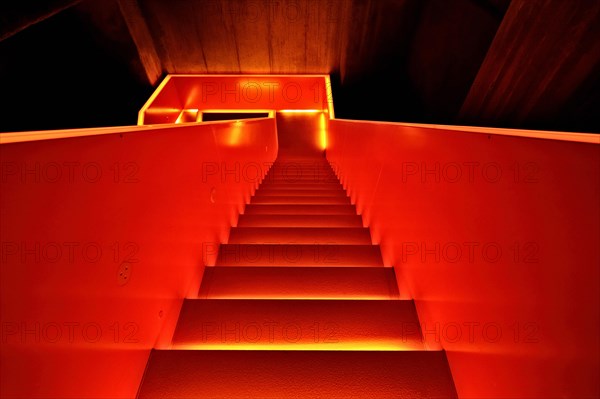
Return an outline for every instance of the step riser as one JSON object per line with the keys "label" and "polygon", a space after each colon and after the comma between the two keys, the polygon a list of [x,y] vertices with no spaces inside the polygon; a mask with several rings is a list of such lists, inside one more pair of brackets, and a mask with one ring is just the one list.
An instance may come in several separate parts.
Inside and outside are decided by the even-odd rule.
{"label": "step riser", "polygon": [[288,160],[277,160],[273,163],[271,167],[324,167],[331,168],[331,164],[327,161],[322,159],[316,160],[296,160],[290,159]]}
{"label": "step riser", "polygon": [[448,363],[444,352],[352,352],[334,351],[330,352],[258,351],[155,351],[151,355],[139,393],[138,399],[161,398],[167,399],[196,398],[217,398],[240,399],[256,398],[267,399],[299,398],[357,399],[440,398],[452,399],[457,397]]}
{"label": "step riser", "polygon": [[334,171],[329,164],[303,164],[291,162],[286,164],[277,164],[268,169],[268,173],[297,174],[307,172],[332,173],[334,173]]}
{"label": "step riser", "polygon": [[339,181],[336,175],[332,173],[306,173],[302,174],[290,174],[274,175],[270,174],[266,175],[263,181],[283,181],[290,180],[294,181],[311,180],[321,181],[330,180],[335,183]]}
{"label": "step riser", "polygon": [[218,300],[200,299],[184,301],[173,340],[174,347],[218,349],[236,349],[257,347],[284,348],[288,350],[300,350],[311,349],[332,350],[341,349],[366,350],[374,348],[392,350],[415,350],[424,349],[415,307],[413,301],[389,300],[370,301],[340,300]]}
{"label": "step riser", "polygon": [[345,215],[356,216],[356,209],[354,205],[312,205],[308,204],[302,205],[287,204],[273,205],[266,205],[248,204],[245,209],[244,214],[251,215]]}
{"label": "step riser", "polygon": [[313,191],[326,190],[343,190],[343,186],[339,183],[303,183],[299,182],[291,183],[279,183],[265,182],[260,185],[260,190],[257,190],[257,192],[263,189],[268,190],[309,190]]}
{"label": "step riser", "polygon": [[351,204],[350,198],[346,197],[324,197],[320,196],[318,197],[314,196],[310,197],[302,196],[254,196],[251,201],[252,204],[316,204],[333,205],[338,204],[340,205]]}
{"label": "step riser", "polygon": [[280,169],[274,169],[272,168],[268,171],[267,176],[295,177],[310,176],[336,176],[335,172],[329,168],[304,168],[300,169],[296,168]]}
{"label": "step riser", "polygon": [[358,228],[363,227],[362,220],[359,216],[353,215],[265,215],[252,215],[247,214],[239,216],[238,227],[284,227],[288,226],[293,227],[353,227]]}
{"label": "step riser", "polygon": [[369,230],[365,228],[289,228],[282,227],[272,228],[238,228],[231,228],[228,244],[318,244],[322,242],[331,244],[358,245],[367,245],[372,244]]}
{"label": "step riser", "polygon": [[288,184],[300,185],[303,184],[341,184],[337,178],[312,177],[298,178],[277,178],[272,178],[274,179],[265,178],[262,183],[265,184],[265,189],[269,185],[277,185],[279,188],[279,185]]}
{"label": "step riser", "polygon": [[294,190],[292,189],[285,190],[287,189],[263,188],[262,187],[254,193],[256,197],[273,196],[290,196],[321,197],[325,196],[332,197],[347,198],[346,192],[342,190],[306,190],[298,189]]}
{"label": "step riser", "polygon": [[334,268],[322,267],[318,268],[286,267],[207,267],[205,271],[198,297],[205,299],[372,299],[398,299],[399,295],[394,270],[390,268]]}
{"label": "step riser", "polygon": [[379,246],[371,245],[339,245],[322,243],[318,245],[302,245],[290,244],[274,245],[244,244],[224,244],[220,246],[216,266],[310,266],[315,267],[354,266],[383,267]]}
{"label": "step riser", "polygon": [[305,166],[301,167],[293,166],[288,167],[284,167],[270,168],[267,173],[273,174],[290,175],[312,174],[316,173],[321,174],[335,174],[334,170],[328,166],[316,166],[318,167],[310,166]]}

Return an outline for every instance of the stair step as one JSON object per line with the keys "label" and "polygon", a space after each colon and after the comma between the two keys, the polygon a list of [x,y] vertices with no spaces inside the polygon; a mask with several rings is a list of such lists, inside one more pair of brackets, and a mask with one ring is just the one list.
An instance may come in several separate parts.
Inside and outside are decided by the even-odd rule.
{"label": "stair step", "polygon": [[326,168],[305,168],[303,169],[286,168],[282,169],[270,169],[266,177],[276,177],[291,178],[310,177],[310,178],[317,177],[336,177],[335,173],[330,168],[324,169]]}
{"label": "stair step", "polygon": [[312,189],[295,189],[269,188],[265,188],[261,187],[256,191],[255,196],[296,196],[319,197],[327,196],[328,197],[340,197],[347,198],[346,192],[342,189],[335,189],[331,190],[323,189],[316,190]]}
{"label": "stair step", "polygon": [[273,165],[280,165],[292,163],[297,163],[310,165],[313,164],[324,164],[329,165],[328,160],[324,157],[298,156],[289,156],[282,154],[274,161]]}
{"label": "stair step", "polygon": [[314,157],[280,157],[271,165],[277,166],[293,164],[308,165],[325,165],[329,166],[330,165],[327,159],[323,157],[316,158]]}
{"label": "stair step", "polygon": [[343,228],[315,227],[300,228],[296,227],[232,227],[230,233],[228,244],[243,244],[247,243],[252,244],[356,244],[367,245],[372,244],[370,233],[368,228]]}
{"label": "stair step", "polygon": [[308,196],[255,196],[250,200],[254,204],[338,204],[342,205],[345,204],[351,204],[350,197],[338,197],[316,196],[306,197]]}
{"label": "stair step", "polygon": [[303,184],[334,183],[339,183],[338,177],[332,176],[309,176],[293,177],[291,176],[287,177],[275,176],[277,177],[265,176],[263,182],[267,183],[280,184],[288,184],[299,183]]}
{"label": "stair step", "polygon": [[340,205],[296,204],[274,204],[270,205],[264,204],[247,204],[244,213],[246,215],[351,215],[356,216],[356,209],[354,205]]}
{"label": "stair step", "polygon": [[394,270],[390,268],[356,267],[249,267],[206,267],[204,273],[198,297],[206,299],[361,299],[398,299],[399,295]]}
{"label": "stair step", "polygon": [[339,266],[364,266],[379,267],[383,266],[379,245],[346,245],[324,244],[220,244],[216,266],[316,266],[323,267],[328,266],[332,267]]}
{"label": "stair step", "polygon": [[264,189],[289,190],[315,190],[313,191],[322,190],[343,190],[343,186],[339,182],[327,183],[310,183],[297,182],[277,183],[265,181],[260,185],[260,189],[257,191]]}
{"label": "stair step", "polygon": [[263,399],[306,398],[349,399],[458,398],[444,351],[395,351],[391,352],[371,351],[217,351],[152,350],[138,395],[139,399],[163,398],[168,399],[194,398],[215,399],[219,398],[238,399],[259,398]]}
{"label": "stair step", "polygon": [[292,173],[292,174],[306,171],[333,172],[333,170],[329,164],[319,163],[290,162],[280,164],[278,163],[274,164],[269,170],[269,172],[279,172],[287,174]]}
{"label": "stair step", "polygon": [[259,215],[246,214],[240,215],[237,226],[240,227],[327,227],[363,227],[362,218],[357,215]]}
{"label": "stair step", "polygon": [[339,181],[336,175],[332,173],[306,173],[304,174],[292,174],[282,175],[278,174],[274,175],[268,174],[265,176],[264,181],[277,181],[281,182],[292,181],[306,181],[327,182],[334,183]]}
{"label": "stair step", "polygon": [[186,299],[183,304],[173,339],[174,348],[215,349],[243,349],[330,350],[418,350],[424,348],[418,317],[413,301],[407,300],[305,300],[289,299],[285,300],[271,299]]}
{"label": "stair step", "polygon": [[291,162],[291,163],[279,165],[275,165],[269,169],[268,173],[275,173],[285,175],[297,175],[307,173],[334,173],[333,169],[329,165],[323,164],[305,164],[295,163]]}

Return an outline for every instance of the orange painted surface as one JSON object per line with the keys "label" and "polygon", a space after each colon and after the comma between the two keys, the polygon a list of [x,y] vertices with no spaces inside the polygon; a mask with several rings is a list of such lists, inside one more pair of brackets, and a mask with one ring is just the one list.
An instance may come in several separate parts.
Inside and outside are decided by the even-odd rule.
{"label": "orange painted surface", "polygon": [[334,244],[348,244],[369,245],[372,243],[368,228],[334,227],[287,227],[235,227],[231,229],[228,242],[231,244],[241,244],[246,242],[255,243],[260,243],[301,244],[323,243]]}
{"label": "orange painted surface", "polygon": [[[226,241],[230,225],[234,224],[267,168],[253,170],[252,178],[242,178],[240,165],[268,165],[275,158],[277,150],[275,122],[272,118],[235,123],[230,122],[156,129],[136,128],[112,134],[7,144],[0,145],[1,167],[1,288],[2,342],[1,397],[130,398],[135,396],[151,349],[169,344],[183,298],[197,296],[204,265],[215,262],[209,251],[203,252],[203,243],[213,245]],[[243,135],[237,135],[236,129],[243,129]]]}
{"label": "orange painted surface", "polygon": [[446,349],[459,396],[467,398],[580,397],[598,397],[600,321],[599,317],[600,265],[600,148],[597,144],[445,130],[399,124],[332,120],[329,125],[327,156],[371,232],[373,240],[381,245],[384,264],[395,268],[401,297],[414,299],[428,346]]}
{"label": "orange painted surface", "polygon": [[[309,214],[315,223],[315,217],[348,216],[336,214],[335,207],[354,210],[340,185],[336,191],[330,188],[330,182],[313,182],[309,190],[303,180],[290,183],[273,177],[286,177],[292,164],[300,175],[310,175],[317,171],[330,175],[331,180],[338,181],[323,156],[310,142],[298,140],[299,148],[294,148],[293,155],[283,149],[248,206],[268,207],[257,213],[240,215],[240,222],[248,216],[254,217],[254,227],[233,227],[226,245],[220,245],[216,266],[206,268],[198,298],[184,301],[173,338],[171,355],[153,351],[140,390],[140,397],[338,397],[403,397],[456,397],[445,353],[427,353],[413,300],[399,300],[394,269],[383,267],[379,247],[372,244],[368,229],[360,227],[299,227],[297,219],[283,218],[278,221],[288,223],[274,227],[263,226],[261,222],[272,223],[268,218],[287,216],[273,213],[272,205],[264,204],[265,198],[279,206],[283,203],[295,206],[291,210],[295,216],[306,216],[306,202],[320,210],[321,214]],[[380,365],[389,366],[392,361],[397,366],[412,358],[412,368],[401,377],[385,378]],[[215,372],[202,371],[200,379],[197,370],[207,370],[197,361],[212,353],[217,355]],[[335,368],[336,377],[313,365],[321,361],[327,369]],[[359,364],[331,365],[343,358],[357,360]],[[244,357],[250,368],[238,369],[238,360]],[[296,382],[312,380],[310,388],[296,386]],[[250,381],[231,389],[229,381]],[[357,378],[364,386],[347,390]],[[323,200],[333,198],[346,200],[336,205]],[[427,369],[428,382],[423,382],[423,368]],[[379,365],[372,363],[379,353]],[[285,191],[277,188],[281,184],[287,185]],[[309,357],[297,356],[293,353],[304,353]],[[288,360],[281,359],[282,350]],[[362,351],[362,356],[351,355]],[[254,364],[257,358],[262,365]]]}
{"label": "orange painted surface", "polygon": [[242,111],[246,110],[279,111],[286,110],[303,112],[307,111],[318,112],[326,111],[329,116],[334,115],[331,100],[331,88],[328,75],[169,75],[142,109],[139,116],[139,125],[149,124],[174,123],[183,110],[195,110],[211,112],[229,110]]}
{"label": "orange painted surface", "polygon": [[[307,176],[297,176],[298,167],[299,163],[292,158],[295,157],[310,156],[322,154],[326,146],[326,141],[322,137],[326,130],[326,125],[328,118],[324,113],[277,113],[278,135],[280,152],[280,156],[286,156],[286,162],[284,172],[288,172],[290,178]],[[318,165],[301,165],[308,171],[313,172],[305,166],[317,166],[317,171],[321,173],[322,169],[318,169]],[[315,177],[312,173],[304,173],[311,177]]]}
{"label": "orange painted surface", "polygon": [[[261,204],[250,204],[246,206],[244,215],[312,215],[310,216],[322,215],[356,216],[356,210],[354,205],[320,205],[310,204],[306,205],[286,204],[269,205]],[[262,184],[267,185],[267,183]]]}
{"label": "orange painted surface", "polygon": [[[597,137],[576,134],[334,120],[327,76],[199,76],[168,76],[140,113],[140,127],[25,133],[1,135],[1,228],[2,397],[156,397],[456,397],[453,378],[461,398],[598,397],[599,352],[600,232],[600,154]],[[193,123],[203,111],[267,110],[270,118],[216,123]]]}
{"label": "orange painted surface", "polygon": [[[264,349],[285,350],[423,350],[423,340],[418,325],[418,320],[413,302],[405,300],[372,300],[254,299],[191,299],[184,302],[173,340],[174,348],[184,349],[257,350]],[[338,273],[342,274],[343,270],[338,268]]]}
{"label": "orange painted surface", "polygon": [[144,384],[139,393],[139,399],[158,398],[178,399],[191,397],[206,398],[230,398],[234,399],[251,398],[279,399],[286,398],[376,399],[409,398],[456,398],[444,352],[405,351],[225,351],[172,350],[168,351],[153,351],[149,363]]}
{"label": "orange painted surface", "polygon": [[268,267],[264,266],[246,267],[213,267],[205,269],[198,298],[215,299],[288,299],[292,298],[315,299],[398,299],[397,282],[392,268],[351,267],[345,268],[342,273],[338,267]]}

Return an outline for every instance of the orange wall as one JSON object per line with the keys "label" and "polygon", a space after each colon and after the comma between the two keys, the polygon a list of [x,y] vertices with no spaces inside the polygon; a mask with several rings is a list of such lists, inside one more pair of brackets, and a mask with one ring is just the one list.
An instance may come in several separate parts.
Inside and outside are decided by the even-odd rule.
{"label": "orange wall", "polygon": [[396,269],[401,297],[415,299],[428,347],[446,349],[459,395],[464,398],[599,397],[599,356],[600,230],[600,146],[594,144],[475,133],[394,124],[332,120],[329,126],[327,155],[370,229],[374,240],[381,244],[385,264]]}
{"label": "orange wall", "polygon": [[[277,153],[275,119],[262,119],[237,123],[229,122],[126,132],[118,134],[38,141],[0,145],[1,167],[1,287],[2,340],[1,363],[2,397],[126,398],[135,397],[151,347],[165,347],[170,340],[183,298],[197,293],[205,264],[214,262],[217,244],[227,239],[228,232]],[[129,281],[121,286],[124,263],[129,263]]]}
{"label": "orange wall", "polygon": [[174,123],[182,109],[219,110],[327,110],[330,106],[331,94],[328,75],[174,75],[169,75],[163,82],[156,92],[141,111],[144,116],[144,124]]}
{"label": "orange wall", "polygon": [[326,135],[327,123],[327,117],[323,112],[306,114],[298,113],[276,113],[277,121],[279,156],[307,156],[318,154],[323,154],[325,144],[321,137]]}

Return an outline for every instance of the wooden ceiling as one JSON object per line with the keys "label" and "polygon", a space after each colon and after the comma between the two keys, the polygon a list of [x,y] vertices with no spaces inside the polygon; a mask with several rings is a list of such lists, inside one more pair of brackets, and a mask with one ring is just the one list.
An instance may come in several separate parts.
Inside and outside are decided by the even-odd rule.
{"label": "wooden ceiling", "polygon": [[437,123],[465,123],[477,125],[591,131],[600,130],[595,113],[600,88],[600,2],[591,0],[210,0],[46,0],[43,6],[34,0],[13,0],[5,3],[0,11],[0,45],[17,38],[22,30],[62,12],[83,22],[101,52],[110,54],[110,60],[127,66],[132,79],[154,86],[167,73],[332,73],[337,115],[345,118]]}
{"label": "wooden ceiling", "polygon": [[[142,0],[132,1],[122,0],[118,2],[129,25],[134,28],[147,27],[135,37],[142,53],[156,54],[163,70],[169,73],[340,73],[345,80],[347,75],[356,76],[372,69],[381,59],[406,49],[422,0],[191,0]],[[106,0],[89,1],[90,7],[107,8]]]}

